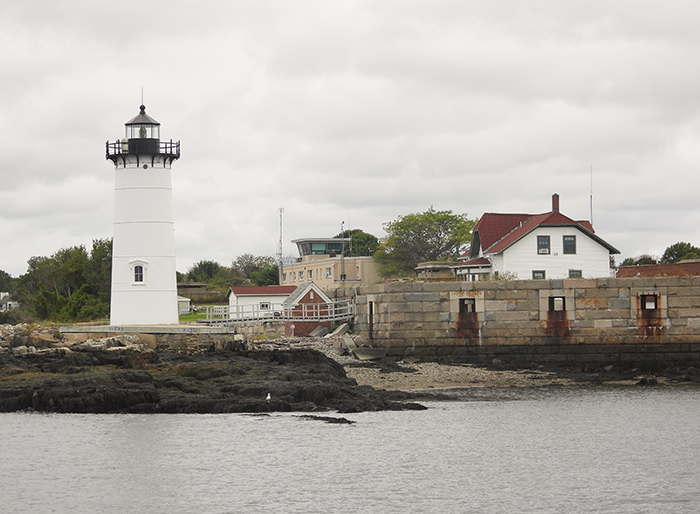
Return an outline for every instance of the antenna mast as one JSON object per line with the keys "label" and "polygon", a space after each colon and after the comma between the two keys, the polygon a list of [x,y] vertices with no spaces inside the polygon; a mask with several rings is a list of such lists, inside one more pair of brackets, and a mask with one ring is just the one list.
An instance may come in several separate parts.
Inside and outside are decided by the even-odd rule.
{"label": "antenna mast", "polygon": [[591,227],[593,224],[593,168],[591,164],[590,169],[590,219]]}
{"label": "antenna mast", "polygon": [[279,238],[277,252],[277,259],[281,277],[283,262],[283,217],[284,207],[280,206],[278,210],[279,214]]}

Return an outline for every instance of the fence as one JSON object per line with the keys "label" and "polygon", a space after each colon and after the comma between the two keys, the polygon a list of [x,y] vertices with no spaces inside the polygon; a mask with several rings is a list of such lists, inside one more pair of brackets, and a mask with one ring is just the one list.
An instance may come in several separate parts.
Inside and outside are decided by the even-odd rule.
{"label": "fence", "polygon": [[326,303],[289,305],[282,303],[278,304],[270,303],[261,308],[259,304],[238,306],[206,306],[205,319],[198,322],[213,324],[225,324],[261,321],[343,321],[353,318],[355,311],[354,300],[344,300],[336,302]]}

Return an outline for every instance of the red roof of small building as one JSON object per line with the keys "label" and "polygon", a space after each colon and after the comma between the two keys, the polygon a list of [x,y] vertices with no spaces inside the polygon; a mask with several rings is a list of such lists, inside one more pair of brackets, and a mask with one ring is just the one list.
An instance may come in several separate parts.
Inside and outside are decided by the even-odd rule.
{"label": "red roof of small building", "polygon": [[449,266],[451,268],[465,267],[484,266],[490,266],[491,262],[486,258],[482,257],[477,258],[473,259],[463,262],[455,263]]}
{"label": "red roof of small building", "polygon": [[296,290],[296,286],[288,286],[273,285],[269,286],[232,286],[229,291],[238,296],[249,295],[261,296],[262,295],[282,295],[287,296]]}
{"label": "red roof of small building", "polygon": [[693,260],[691,261],[683,261],[671,264],[656,264],[622,267],[617,270],[616,277],[621,278],[634,277],[638,276],[645,277],[674,276],[696,276],[700,275],[700,260]]}

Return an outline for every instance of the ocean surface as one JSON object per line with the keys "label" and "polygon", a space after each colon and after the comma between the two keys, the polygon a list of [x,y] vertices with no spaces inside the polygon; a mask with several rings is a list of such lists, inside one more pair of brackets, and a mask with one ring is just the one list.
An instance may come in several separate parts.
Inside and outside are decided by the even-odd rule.
{"label": "ocean surface", "polygon": [[430,410],[349,414],[321,413],[356,421],[350,426],[300,418],[298,414],[244,415],[80,415],[18,413],[0,414],[0,511],[4,513],[387,513],[700,513],[700,388],[589,388],[585,388],[489,389],[454,391],[455,401],[426,403]]}

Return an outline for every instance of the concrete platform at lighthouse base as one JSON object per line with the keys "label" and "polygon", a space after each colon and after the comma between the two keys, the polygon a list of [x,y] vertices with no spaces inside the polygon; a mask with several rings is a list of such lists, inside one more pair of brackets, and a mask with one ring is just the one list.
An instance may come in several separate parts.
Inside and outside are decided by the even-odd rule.
{"label": "concrete platform at lighthouse base", "polygon": [[75,325],[60,327],[59,332],[63,334],[73,334],[77,333],[96,334],[107,334],[111,335],[124,334],[231,334],[236,333],[232,327],[224,326],[214,326],[194,324],[175,324],[173,325]]}
{"label": "concrete platform at lighthouse base", "polygon": [[97,339],[127,335],[137,336],[139,341],[148,348],[155,349],[160,346],[165,345],[173,349],[198,347],[203,344],[215,344],[233,339],[242,339],[241,335],[237,335],[233,327],[213,326],[194,324],[162,325],[106,325],[76,325],[60,327],[61,340],[65,343],[70,344],[82,342],[91,339]]}

